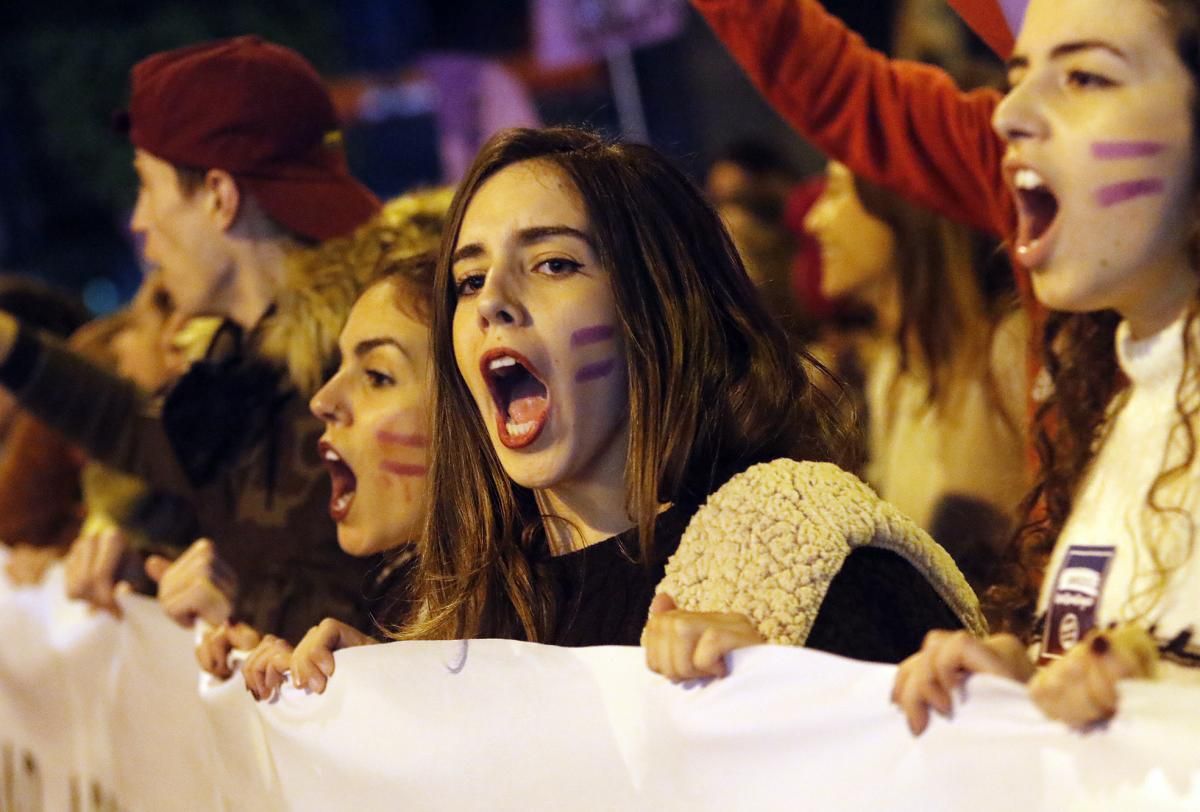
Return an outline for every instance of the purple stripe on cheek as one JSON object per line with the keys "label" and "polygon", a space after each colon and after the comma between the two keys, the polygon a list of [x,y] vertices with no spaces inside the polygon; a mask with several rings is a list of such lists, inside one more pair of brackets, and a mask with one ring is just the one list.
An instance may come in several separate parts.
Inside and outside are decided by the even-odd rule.
{"label": "purple stripe on cheek", "polygon": [[615,359],[609,359],[585,365],[576,372],[575,378],[576,382],[582,383],[602,378],[610,375],[615,367]]}
{"label": "purple stripe on cheek", "polygon": [[427,446],[427,441],[426,437],[420,434],[404,434],[381,430],[376,435],[377,440],[382,443],[418,448],[423,448]]}
{"label": "purple stripe on cheek", "polygon": [[422,477],[426,475],[428,471],[427,466],[414,464],[405,464],[389,460],[385,460],[380,466],[381,470],[398,476],[407,477]]}
{"label": "purple stripe on cheek", "polygon": [[1093,157],[1100,160],[1113,160],[1154,156],[1167,149],[1164,143],[1149,141],[1108,141],[1092,143],[1091,150]]}
{"label": "purple stripe on cheek", "polygon": [[1138,197],[1160,194],[1164,191],[1165,185],[1162,178],[1146,178],[1114,184],[1098,188],[1095,193],[1098,204],[1102,207],[1110,207]]}
{"label": "purple stripe on cheek", "polygon": [[611,325],[595,325],[588,327],[582,328],[572,333],[571,338],[571,346],[576,347],[611,339],[615,331]]}

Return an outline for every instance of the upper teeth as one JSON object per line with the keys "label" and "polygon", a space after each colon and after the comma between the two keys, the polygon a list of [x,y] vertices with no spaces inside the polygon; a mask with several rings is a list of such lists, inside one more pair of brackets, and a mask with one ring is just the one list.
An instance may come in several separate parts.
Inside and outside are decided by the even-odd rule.
{"label": "upper teeth", "polygon": [[1014,178],[1014,184],[1018,189],[1027,190],[1032,190],[1045,187],[1046,184],[1042,177],[1034,170],[1026,168],[1022,168],[1015,173]]}
{"label": "upper teeth", "polygon": [[328,461],[337,462],[341,459],[337,452],[332,449],[327,448],[324,453],[324,459]]}
{"label": "upper teeth", "polygon": [[513,358],[508,356],[502,356],[491,361],[488,366],[489,370],[493,371],[516,365],[517,361]]}

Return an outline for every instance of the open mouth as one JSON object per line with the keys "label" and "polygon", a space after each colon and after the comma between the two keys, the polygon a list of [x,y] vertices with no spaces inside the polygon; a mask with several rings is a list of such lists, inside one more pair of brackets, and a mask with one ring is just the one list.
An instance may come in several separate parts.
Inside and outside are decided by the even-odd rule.
{"label": "open mouth", "polygon": [[1049,251],[1051,241],[1047,237],[1058,221],[1059,205],[1057,198],[1040,174],[1030,168],[1021,168],[1014,173],[1012,180],[1018,212],[1018,226],[1016,240],[1016,250],[1023,264],[1030,268],[1035,268],[1044,260]]}
{"label": "open mouth", "polygon": [[506,349],[494,349],[484,354],[481,360],[481,371],[497,410],[497,427],[500,440],[508,448],[515,449],[527,446],[536,440],[547,422],[550,404],[548,388],[538,375],[534,366],[522,354]]}
{"label": "open mouth", "polygon": [[354,499],[356,490],[356,477],[352,469],[328,441],[323,439],[319,442],[319,451],[322,461],[330,475],[332,486],[328,512],[335,522],[340,522],[346,518]]}

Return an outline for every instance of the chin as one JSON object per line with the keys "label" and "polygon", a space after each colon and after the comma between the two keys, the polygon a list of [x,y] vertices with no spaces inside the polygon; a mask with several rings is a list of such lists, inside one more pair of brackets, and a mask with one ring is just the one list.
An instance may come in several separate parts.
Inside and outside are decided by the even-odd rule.
{"label": "chin", "polygon": [[1056,311],[1075,313],[1089,312],[1104,309],[1108,307],[1094,291],[1081,290],[1070,284],[1067,278],[1076,274],[1074,270],[1068,268],[1047,266],[1032,273],[1034,295],[1043,306]]}
{"label": "chin", "polygon": [[522,454],[522,452],[501,447],[499,455],[501,464],[507,476],[518,486],[532,490],[539,490],[552,487],[560,481],[561,474],[553,459],[546,459],[549,450],[539,453]]}
{"label": "chin", "polygon": [[363,557],[368,556],[378,551],[369,536],[356,529],[351,529],[338,526],[338,543],[342,550],[353,557]]}

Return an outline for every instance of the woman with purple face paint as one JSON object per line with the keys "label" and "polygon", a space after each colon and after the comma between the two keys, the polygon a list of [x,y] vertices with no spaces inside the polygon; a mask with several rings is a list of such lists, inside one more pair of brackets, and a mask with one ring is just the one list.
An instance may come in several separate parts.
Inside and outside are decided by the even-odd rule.
{"label": "woman with purple face paint", "polygon": [[1011,89],[994,114],[994,130],[1008,143],[1003,169],[1019,214],[1014,243],[1038,299],[1052,310],[1045,337],[1046,368],[1052,389],[1041,409],[1057,423],[1038,438],[1042,464],[1039,483],[1027,501],[1030,522],[1018,538],[1012,579],[996,596],[1010,623],[1023,636],[997,635],[980,642],[957,633],[936,633],[900,669],[893,694],[916,734],[928,725],[930,708],[948,715],[954,690],[972,671],[995,673],[1028,682],[1031,698],[1050,716],[1084,728],[1116,713],[1121,679],[1152,677],[1200,680],[1200,557],[1195,550],[1200,501],[1197,491],[1198,340],[1200,333],[1197,266],[1200,256],[1197,110],[1200,75],[1200,10],[1185,0],[1125,0],[1099,5],[1087,0],[1032,0],[1008,66]]}
{"label": "woman with purple face paint", "polygon": [[[477,157],[453,204],[435,282],[433,348],[436,389],[430,481],[431,510],[418,557],[418,616],[400,638],[498,637],[564,645],[644,644],[650,667],[674,679],[724,675],[726,652],[766,641],[805,644],[850,656],[899,661],[940,621],[980,629],[975,598],[947,555],[909,522],[888,512],[863,484],[831,463],[853,458],[839,415],[811,381],[814,368],[766,313],[716,213],[683,175],[649,147],[608,143],[584,130],[511,130],[495,136]],[[797,499],[828,525],[822,540],[781,534],[798,517]],[[913,535],[850,531],[884,513]],[[792,609],[763,615],[781,595]],[[717,551],[729,556],[708,569],[704,557]],[[771,559],[756,569],[740,557]],[[726,522],[718,514],[726,508],[740,513]],[[865,548],[851,551],[851,535]]]}

